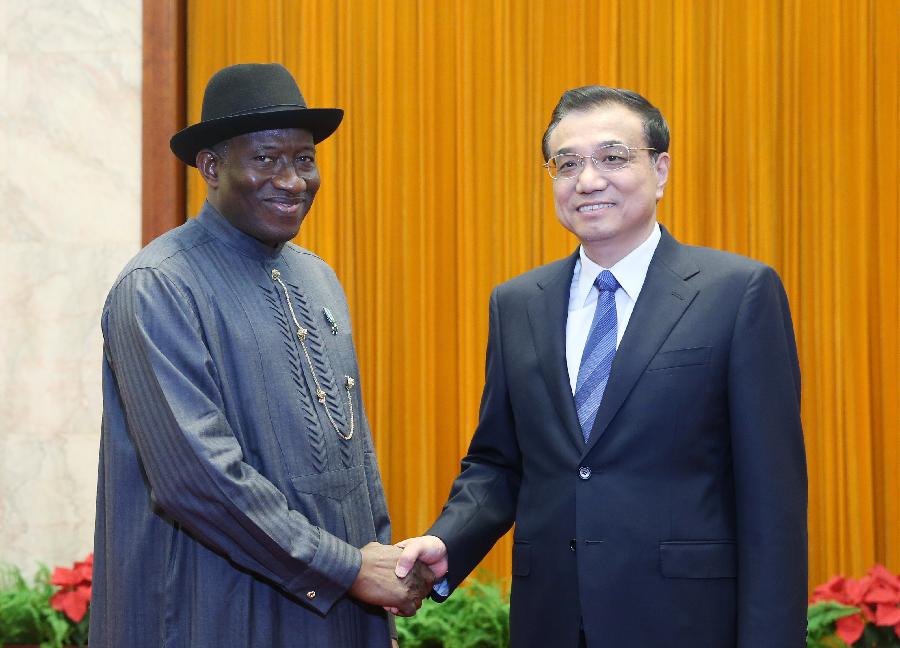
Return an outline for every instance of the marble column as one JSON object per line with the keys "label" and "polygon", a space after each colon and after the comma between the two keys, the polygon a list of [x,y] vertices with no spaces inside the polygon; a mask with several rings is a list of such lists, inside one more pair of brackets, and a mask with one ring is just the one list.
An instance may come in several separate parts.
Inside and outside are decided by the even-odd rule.
{"label": "marble column", "polygon": [[51,566],[80,560],[92,547],[101,401],[101,344],[99,318],[105,296],[121,267],[140,247],[140,150],[141,0],[0,0],[0,395],[0,562],[17,564],[30,575],[39,561]]}

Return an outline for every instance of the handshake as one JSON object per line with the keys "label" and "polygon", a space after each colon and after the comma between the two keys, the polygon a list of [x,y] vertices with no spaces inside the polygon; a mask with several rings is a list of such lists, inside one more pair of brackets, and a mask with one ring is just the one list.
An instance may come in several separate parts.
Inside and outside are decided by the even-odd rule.
{"label": "handshake", "polygon": [[422,600],[430,594],[435,580],[442,578],[448,571],[447,550],[442,540],[434,536],[422,536],[405,540],[393,546],[372,542],[361,548],[362,564],[356,579],[349,590],[350,596],[366,603],[380,606],[388,611],[401,616],[413,616],[421,605]]}

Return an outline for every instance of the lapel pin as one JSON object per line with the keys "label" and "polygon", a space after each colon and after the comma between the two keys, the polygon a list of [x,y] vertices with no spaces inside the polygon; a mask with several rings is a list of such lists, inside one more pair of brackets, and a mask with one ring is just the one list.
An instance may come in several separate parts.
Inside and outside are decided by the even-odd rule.
{"label": "lapel pin", "polygon": [[327,307],[323,307],[322,311],[326,320],[330,326],[332,335],[337,335],[339,331],[338,325],[332,313]]}

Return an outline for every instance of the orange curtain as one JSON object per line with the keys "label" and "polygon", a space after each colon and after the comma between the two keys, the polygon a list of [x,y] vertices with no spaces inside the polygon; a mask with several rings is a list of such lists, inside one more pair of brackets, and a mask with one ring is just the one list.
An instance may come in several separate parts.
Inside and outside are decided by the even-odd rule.
{"label": "orange curtain", "polygon": [[[344,107],[347,117],[336,135],[319,147],[323,186],[298,241],[331,262],[349,293],[363,384],[397,539],[421,532],[438,513],[476,423],[482,381],[489,291],[496,283],[573,251],[576,241],[556,223],[540,152],[540,136],[563,89],[593,83],[636,89],[660,107],[672,126],[673,171],[659,217],[682,242],[714,246],[758,258],[779,270],[791,298],[804,378],[803,412],[810,474],[810,581],[814,585],[837,571],[859,576],[875,561],[900,571],[900,286],[898,282],[900,179],[897,158],[900,147],[900,4],[895,0],[363,0],[190,0],[188,18],[188,122],[198,121],[203,87],[215,69],[238,62],[279,61],[294,72],[310,105]],[[497,576],[509,575],[509,542],[506,537],[483,563]],[[188,173],[188,212],[195,213],[205,194],[198,176]]]}

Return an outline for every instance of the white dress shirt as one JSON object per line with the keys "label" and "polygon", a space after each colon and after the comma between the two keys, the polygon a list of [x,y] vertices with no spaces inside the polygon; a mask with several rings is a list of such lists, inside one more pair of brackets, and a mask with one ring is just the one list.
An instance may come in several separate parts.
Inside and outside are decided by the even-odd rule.
{"label": "white dress shirt", "polygon": [[590,260],[581,246],[574,270],[570,291],[566,330],[566,356],[571,388],[574,394],[583,351],[587,341],[596,308],[599,292],[594,285],[596,278],[603,270],[609,269],[620,285],[615,294],[617,321],[617,348],[620,343],[645,280],[650,262],[661,237],[660,225],[656,223],[647,239],[631,252],[610,268],[604,268]]}

